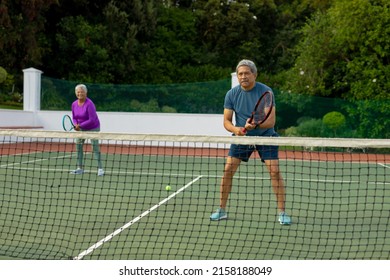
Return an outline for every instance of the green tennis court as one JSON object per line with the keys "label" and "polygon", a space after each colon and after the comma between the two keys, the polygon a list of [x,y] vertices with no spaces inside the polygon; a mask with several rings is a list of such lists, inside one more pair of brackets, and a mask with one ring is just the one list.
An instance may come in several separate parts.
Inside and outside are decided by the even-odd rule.
{"label": "green tennis court", "polygon": [[[0,188],[1,203],[0,220],[0,255],[4,258],[41,259],[202,259],[390,259],[389,215],[390,211],[390,167],[388,163],[332,159],[322,160],[291,158],[281,153],[280,165],[287,190],[287,210],[294,220],[291,226],[282,226],[277,221],[276,204],[268,173],[259,158],[255,158],[242,165],[236,175],[228,205],[229,219],[217,222],[210,221],[209,216],[219,203],[219,185],[226,158],[220,156],[165,153],[151,153],[141,150],[136,153],[123,152],[120,147],[113,152],[103,153],[106,174],[102,177],[96,176],[97,166],[90,153],[86,155],[86,173],[78,176],[68,174],[75,164],[75,154],[67,150],[62,151],[42,152],[35,148],[18,154],[1,156],[0,176],[5,183]],[[166,185],[173,186],[171,191],[164,190]]]}

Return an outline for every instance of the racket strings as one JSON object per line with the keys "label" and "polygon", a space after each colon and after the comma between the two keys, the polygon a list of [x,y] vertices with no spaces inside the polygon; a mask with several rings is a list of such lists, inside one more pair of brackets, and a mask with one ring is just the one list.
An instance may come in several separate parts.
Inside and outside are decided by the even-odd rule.
{"label": "racket strings", "polygon": [[255,109],[255,112],[253,116],[253,119],[257,125],[261,124],[267,120],[272,111],[273,107],[273,100],[272,93],[270,92],[266,92],[261,98],[258,103]]}
{"label": "racket strings", "polygon": [[74,129],[74,126],[72,121],[70,117],[71,116],[65,115],[63,118],[63,127],[65,131],[70,131]]}

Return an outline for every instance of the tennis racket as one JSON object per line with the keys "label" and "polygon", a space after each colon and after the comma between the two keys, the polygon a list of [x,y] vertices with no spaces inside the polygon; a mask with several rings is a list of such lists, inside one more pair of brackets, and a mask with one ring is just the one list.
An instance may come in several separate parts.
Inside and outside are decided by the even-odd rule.
{"label": "tennis racket", "polygon": [[[266,91],[259,99],[256,104],[249,120],[249,124],[250,123],[254,122],[257,126],[260,125],[266,121],[270,115],[272,111],[273,107],[273,96],[272,92],[268,91]],[[245,133],[248,131],[244,128],[243,131]]]}
{"label": "tennis racket", "polygon": [[75,125],[73,123],[72,118],[68,115],[64,115],[62,121],[62,125],[64,130],[66,131],[70,131],[74,129],[75,129]]}

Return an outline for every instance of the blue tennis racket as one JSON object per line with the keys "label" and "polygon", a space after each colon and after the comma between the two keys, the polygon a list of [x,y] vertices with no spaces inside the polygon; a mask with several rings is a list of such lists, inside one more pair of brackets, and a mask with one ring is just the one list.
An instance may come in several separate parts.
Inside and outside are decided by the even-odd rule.
{"label": "blue tennis racket", "polygon": [[64,130],[67,131],[71,131],[75,129],[75,126],[73,122],[71,117],[68,115],[64,115],[62,121],[62,125]]}

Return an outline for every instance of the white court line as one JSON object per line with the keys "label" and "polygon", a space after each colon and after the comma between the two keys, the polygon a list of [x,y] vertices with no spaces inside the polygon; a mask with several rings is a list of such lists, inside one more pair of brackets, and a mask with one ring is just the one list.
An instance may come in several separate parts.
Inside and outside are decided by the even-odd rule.
{"label": "white court line", "polygon": [[[168,176],[168,174],[166,173],[151,172],[133,171],[122,171],[108,170],[110,171],[105,170],[105,175],[110,175],[108,174],[117,175],[123,175],[156,176]],[[37,170],[45,172],[45,171],[60,172],[66,172],[71,171],[71,169],[55,168],[39,168],[39,169],[35,167],[11,167],[8,169],[23,170],[28,170],[32,171]],[[205,175],[196,174],[174,173],[169,173],[169,176],[174,177],[186,177],[203,176]],[[84,169],[84,173],[94,173],[96,172],[90,169]],[[216,176],[207,176],[209,177],[213,177],[218,178],[223,176],[214,175]],[[0,168],[4,167],[8,167],[6,166],[0,166]]]}
{"label": "white court line", "polygon": [[[25,164],[38,162],[47,161],[52,159],[56,159],[69,157],[71,156],[62,156],[58,157],[52,157],[44,159],[38,159],[32,160],[21,162],[14,163],[10,163],[2,165],[0,165],[0,168],[8,167],[13,166]],[[23,169],[23,168],[17,168],[19,169]],[[29,168],[25,168],[26,169],[28,169],[30,169]],[[30,168],[31,169],[35,169],[34,168]]]}
{"label": "white court line", "polygon": [[385,164],[379,163],[377,164],[386,168],[389,168],[390,170],[390,166]]}
{"label": "white court line", "polygon": [[[354,180],[330,179],[302,178],[290,177],[286,177],[284,181],[298,182],[321,183],[329,183],[352,184],[357,184],[362,183],[362,181]],[[134,171],[109,171],[105,170],[106,175],[112,174],[113,175],[133,175],[156,176],[167,176],[167,173],[150,172]],[[170,176],[177,177],[187,177],[198,176],[212,178],[222,178],[222,175],[203,175],[197,174],[175,173],[169,173]],[[260,176],[256,177],[252,177],[236,175],[234,178],[240,180],[240,179],[259,180],[270,180],[270,177],[264,177]],[[47,169],[40,168],[39,171],[64,172],[68,172],[71,171],[67,169],[51,168],[45,168]],[[390,185],[390,182],[366,181],[363,183],[378,185]],[[38,168],[30,167],[14,167],[14,169],[21,170],[35,170]],[[87,169],[83,171],[86,173],[93,173],[96,171],[88,170]],[[6,166],[0,166],[1,168]]]}
{"label": "white court line", "polygon": [[77,256],[72,259],[76,260],[80,260],[84,257],[89,254],[120,233],[141,219],[146,216],[171,199],[181,192],[203,177],[204,176],[200,175],[190,182],[169,196],[141,214],[134,219],[130,221],[126,224],[120,228],[119,228],[112,233],[108,235],[104,238],[94,244],[86,250],[82,252]]}

